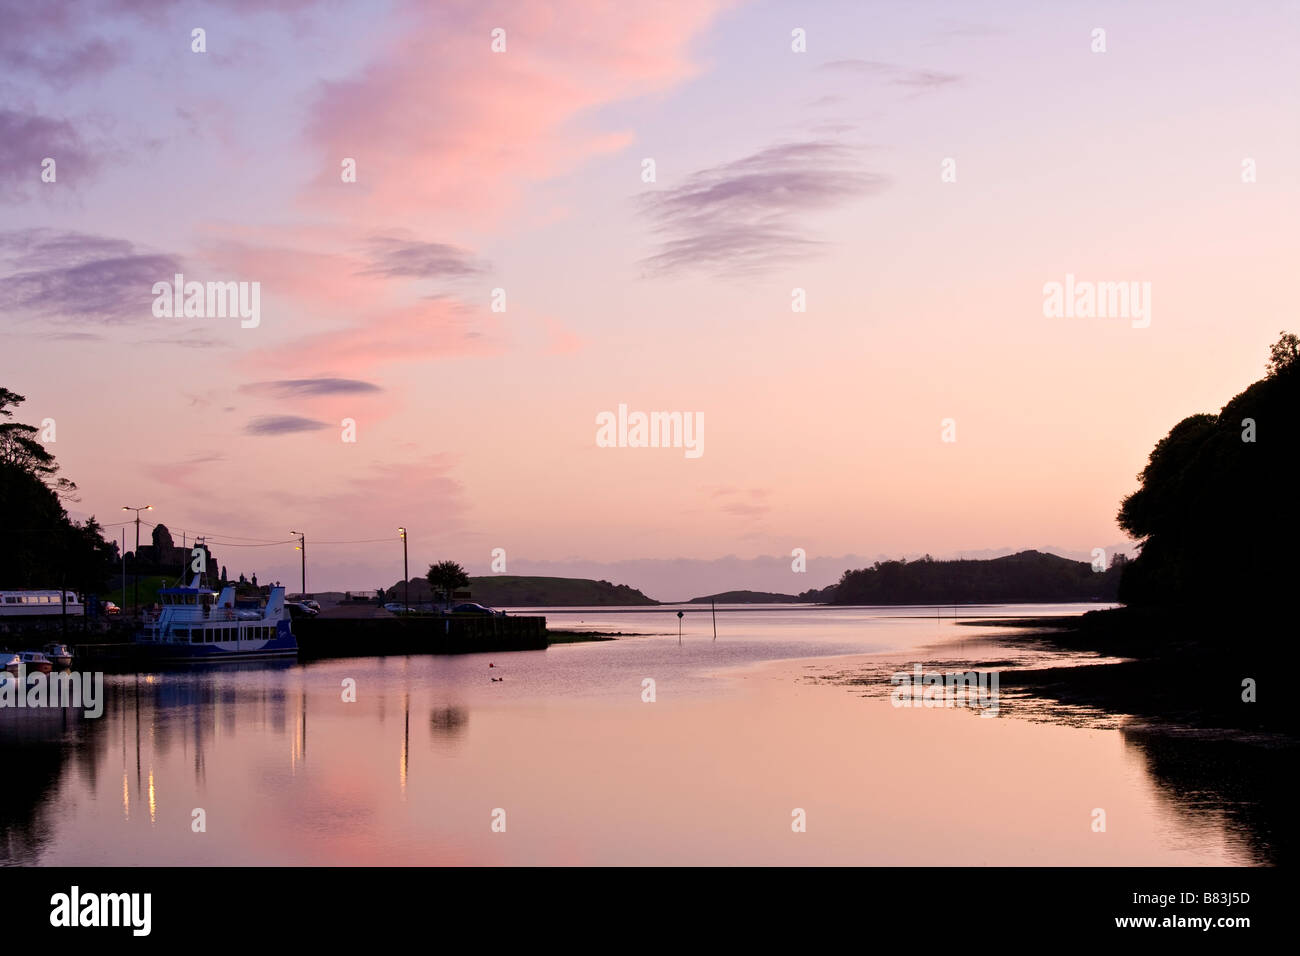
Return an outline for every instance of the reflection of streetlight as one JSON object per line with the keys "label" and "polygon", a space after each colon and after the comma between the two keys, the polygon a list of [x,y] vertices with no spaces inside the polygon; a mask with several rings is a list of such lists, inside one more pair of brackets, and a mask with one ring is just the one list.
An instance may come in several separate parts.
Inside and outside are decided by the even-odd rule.
{"label": "reflection of streetlight", "polygon": [[402,527],[398,529],[403,545],[404,575],[403,579],[404,583],[404,597],[405,613],[409,613],[409,581],[408,558],[407,533],[405,528]]}
{"label": "reflection of streetlight", "polygon": [[299,545],[295,548],[301,552],[301,589],[300,600],[305,600],[307,596],[305,585],[305,536],[301,531],[290,531],[289,533],[299,536]]}
{"label": "reflection of streetlight", "polygon": [[135,553],[134,551],[135,559],[136,573],[134,576],[134,614],[138,614],[138,556],[140,524],[140,512],[144,510],[153,510],[151,504],[137,508],[123,505],[121,510],[134,511],[136,515],[135,520],[136,530]]}

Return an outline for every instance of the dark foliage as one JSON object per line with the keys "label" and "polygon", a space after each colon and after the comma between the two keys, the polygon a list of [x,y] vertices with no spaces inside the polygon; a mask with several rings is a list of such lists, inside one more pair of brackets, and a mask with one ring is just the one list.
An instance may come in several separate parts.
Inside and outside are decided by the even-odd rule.
{"label": "dark foliage", "polygon": [[1180,421],[1151,453],[1138,490],[1124,500],[1118,518],[1121,527],[1144,542],[1139,557],[1129,564],[1121,580],[1120,599],[1129,605],[1223,607],[1233,605],[1265,615],[1295,584],[1300,567],[1296,546],[1300,515],[1296,507],[1296,452],[1300,444],[1300,363],[1295,360],[1294,344],[1286,336],[1274,347],[1268,375],[1228,402],[1217,415],[1197,414]]}
{"label": "dark foliage", "polygon": [[822,592],[821,599],[833,604],[874,605],[1103,601],[1115,600],[1122,561],[1117,559],[1107,571],[1097,573],[1090,564],[1032,550],[996,559],[936,561],[930,558],[909,562],[903,560],[879,562],[866,569],[846,571],[837,585]]}

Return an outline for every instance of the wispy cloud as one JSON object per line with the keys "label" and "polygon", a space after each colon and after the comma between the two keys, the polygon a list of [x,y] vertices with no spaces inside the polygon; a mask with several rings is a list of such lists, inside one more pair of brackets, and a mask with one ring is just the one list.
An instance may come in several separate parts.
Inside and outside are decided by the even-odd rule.
{"label": "wispy cloud", "polygon": [[[625,148],[634,139],[631,130],[608,132],[593,127],[589,117],[604,106],[668,90],[696,73],[690,46],[725,4],[712,0],[675,4],[589,3],[584,0],[553,0],[545,4],[522,4],[501,0],[472,2],[399,4],[405,23],[362,69],[349,76],[321,83],[307,121],[306,135],[320,158],[321,173],[305,200],[317,211],[324,206],[385,223],[402,222],[413,229],[434,214],[445,228],[462,222],[476,227],[504,213],[532,183],[569,171],[591,157]],[[509,29],[509,53],[491,55],[485,39],[497,26]],[[358,157],[358,184],[340,184],[339,157]],[[431,56],[429,36],[446,38]]]}
{"label": "wispy cloud", "polygon": [[956,74],[946,73],[934,70],[909,68],[881,62],[856,59],[846,59],[823,63],[821,69],[829,72],[876,76],[890,84],[910,88],[919,92],[931,91],[962,83],[962,77]]}
{"label": "wispy cloud", "polygon": [[[10,202],[31,197],[39,190],[56,190],[79,184],[98,167],[98,161],[71,123],[33,113],[0,108],[0,197]],[[56,180],[52,183],[42,182],[42,161],[47,158],[54,159]]]}
{"label": "wispy cloud", "polygon": [[331,427],[325,423],[297,416],[264,416],[251,420],[244,429],[246,433],[254,435],[276,435],[318,430]]}
{"label": "wispy cloud", "polygon": [[100,75],[112,68],[124,57],[121,48],[113,46],[101,36],[92,35],[94,18],[86,9],[87,5],[54,0],[38,3],[29,3],[18,0],[0,0],[0,59],[10,72],[28,74],[48,86],[63,89],[81,80]]}
{"label": "wispy cloud", "polygon": [[241,391],[260,392],[284,398],[313,397],[317,396],[381,392],[381,388],[373,383],[354,379],[321,377],[251,383],[242,387]]}
{"label": "wispy cloud", "polygon": [[43,229],[32,229],[0,233],[0,311],[55,320],[90,320],[108,323],[121,323],[152,318],[152,284],[183,270],[177,256],[143,253],[127,240]]}
{"label": "wispy cloud", "polygon": [[766,502],[771,493],[770,489],[757,488],[722,487],[714,490],[712,497],[720,499],[717,508],[728,515],[754,519],[762,517],[771,511],[771,506]]}
{"label": "wispy cloud", "polygon": [[458,278],[480,274],[484,267],[475,261],[470,253],[454,246],[438,243],[423,242],[390,237],[377,237],[366,245],[370,265],[359,274],[390,277],[429,278],[437,279]]}
{"label": "wispy cloud", "polygon": [[808,213],[829,208],[884,188],[886,177],[862,169],[855,149],[828,140],[775,145],[743,159],[696,172],[681,186],[652,194],[644,200],[645,211],[655,222],[655,230],[665,237],[657,253],[642,261],[652,273],[671,273],[695,269],[721,274],[748,275],[791,263],[815,253],[822,243],[804,236],[802,221]]}
{"label": "wispy cloud", "polygon": [[496,317],[459,301],[448,299],[429,299],[414,304],[365,315],[361,321],[342,328],[307,335],[261,353],[255,360],[259,366],[311,374],[323,368],[346,375],[366,374],[377,365],[393,362],[405,362],[465,355],[484,355],[497,353],[501,347],[496,340]]}

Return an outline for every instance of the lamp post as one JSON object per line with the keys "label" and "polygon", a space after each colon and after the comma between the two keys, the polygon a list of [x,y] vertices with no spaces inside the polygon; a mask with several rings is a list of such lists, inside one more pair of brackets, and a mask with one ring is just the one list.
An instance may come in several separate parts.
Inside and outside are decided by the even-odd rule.
{"label": "lamp post", "polygon": [[300,600],[306,600],[305,575],[305,536],[303,532],[297,531],[290,531],[290,533],[299,537],[299,545],[295,548],[301,552],[301,589]]}
{"label": "lamp post", "polygon": [[134,596],[133,601],[134,607],[133,614],[138,615],[138,557],[140,526],[140,512],[144,510],[153,510],[151,504],[137,508],[129,506],[122,506],[122,511],[135,511],[135,520],[136,534],[134,558],[136,572],[134,576]]}
{"label": "lamp post", "polygon": [[403,557],[404,575],[403,579],[404,587],[404,607],[405,613],[409,614],[410,610],[409,605],[409,580],[408,557],[407,532],[405,528],[402,527],[398,529],[403,545]]}

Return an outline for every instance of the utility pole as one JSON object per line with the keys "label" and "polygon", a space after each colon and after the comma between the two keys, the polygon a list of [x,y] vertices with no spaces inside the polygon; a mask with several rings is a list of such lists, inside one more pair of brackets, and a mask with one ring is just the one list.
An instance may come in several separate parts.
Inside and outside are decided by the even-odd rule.
{"label": "utility pole", "polygon": [[306,600],[305,575],[305,533],[298,531],[290,531],[290,533],[299,536],[299,544],[297,548],[301,553],[301,561],[302,571],[300,600]]}
{"label": "utility pole", "polygon": [[128,506],[123,506],[122,510],[135,512],[136,539],[135,544],[134,561],[135,565],[134,586],[134,607],[133,614],[138,615],[138,562],[138,557],[140,526],[140,512],[144,510],[153,510],[151,505],[147,505],[139,508],[135,508]]}
{"label": "utility pole", "polygon": [[405,528],[402,527],[398,529],[403,545],[403,560],[404,574],[403,578],[404,586],[404,601],[405,613],[409,614],[410,610],[409,603],[409,580],[408,557],[407,532]]}

